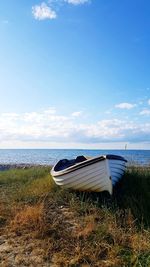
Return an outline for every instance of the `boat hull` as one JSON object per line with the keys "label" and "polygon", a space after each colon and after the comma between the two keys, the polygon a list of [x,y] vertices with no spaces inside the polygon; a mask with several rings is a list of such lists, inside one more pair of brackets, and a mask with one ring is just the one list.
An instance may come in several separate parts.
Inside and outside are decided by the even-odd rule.
{"label": "boat hull", "polygon": [[81,191],[92,191],[97,192],[108,191],[111,195],[113,190],[113,185],[121,178],[124,173],[125,169],[125,161],[117,159],[109,159],[105,156],[101,156],[103,157],[100,157],[88,159],[84,162],[76,164],[75,166],[72,166],[63,170],[57,171],[55,170],[55,166],[51,169],[51,174],[56,184],[63,187]]}

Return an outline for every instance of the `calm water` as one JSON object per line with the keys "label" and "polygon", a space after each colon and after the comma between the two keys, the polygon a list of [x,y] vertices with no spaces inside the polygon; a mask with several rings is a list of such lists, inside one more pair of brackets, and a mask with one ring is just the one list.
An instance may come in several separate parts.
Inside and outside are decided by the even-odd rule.
{"label": "calm water", "polygon": [[98,155],[109,154],[114,154],[124,156],[129,162],[130,163],[136,163],[142,165],[150,165],[150,150],[92,150],[66,149],[0,149],[0,164],[17,164],[21,163],[28,164],[26,163],[33,164],[46,164],[51,165],[56,163],[59,159],[66,158],[73,158],[79,155],[98,156]]}

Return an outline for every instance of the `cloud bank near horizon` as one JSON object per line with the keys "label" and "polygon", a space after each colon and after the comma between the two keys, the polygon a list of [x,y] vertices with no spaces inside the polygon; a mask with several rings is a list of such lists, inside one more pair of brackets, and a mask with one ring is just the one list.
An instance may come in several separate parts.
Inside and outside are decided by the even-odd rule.
{"label": "cloud bank near horizon", "polygon": [[68,115],[60,115],[57,113],[55,108],[49,108],[44,110],[36,112],[16,113],[0,113],[0,133],[1,131],[0,140],[2,142],[15,142],[19,141],[23,142],[27,144],[30,142],[53,142],[66,143],[69,147],[69,143],[96,144],[103,142],[107,143],[112,142],[134,142],[132,143],[141,142],[146,142],[150,143],[150,122],[138,122],[125,119],[123,120],[115,118],[111,119],[105,119],[99,120],[94,123],[90,123],[84,122],[84,116],[82,119],[82,111],[75,111]]}

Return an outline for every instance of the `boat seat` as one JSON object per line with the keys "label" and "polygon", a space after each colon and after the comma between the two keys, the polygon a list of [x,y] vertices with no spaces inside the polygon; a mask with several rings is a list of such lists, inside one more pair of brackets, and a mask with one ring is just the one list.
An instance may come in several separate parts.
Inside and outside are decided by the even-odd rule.
{"label": "boat seat", "polygon": [[75,158],[75,163],[79,163],[84,161],[88,159],[86,157],[82,155],[83,156],[77,156],[76,160]]}
{"label": "boat seat", "polygon": [[56,171],[60,171],[65,169],[75,164],[75,160],[74,160],[63,159],[59,161],[56,165],[54,170]]}
{"label": "boat seat", "polygon": [[72,160],[64,159],[60,160],[56,165],[54,170],[56,171],[60,171],[72,166],[76,164],[84,161],[87,160],[86,157],[82,156],[79,156],[75,159],[70,159]]}

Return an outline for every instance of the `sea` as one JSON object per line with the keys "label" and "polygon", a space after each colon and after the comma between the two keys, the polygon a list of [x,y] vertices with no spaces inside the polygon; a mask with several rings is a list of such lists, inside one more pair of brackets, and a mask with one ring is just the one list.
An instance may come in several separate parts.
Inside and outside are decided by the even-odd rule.
{"label": "sea", "polygon": [[75,158],[80,155],[91,156],[93,157],[101,155],[109,154],[113,154],[122,156],[126,159],[127,159],[129,165],[135,164],[138,165],[146,166],[150,166],[150,150],[98,150],[76,149],[0,149],[0,164],[32,164],[49,165],[53,165],[58,161],[65,158],[70,159]]}

